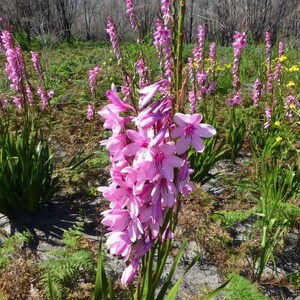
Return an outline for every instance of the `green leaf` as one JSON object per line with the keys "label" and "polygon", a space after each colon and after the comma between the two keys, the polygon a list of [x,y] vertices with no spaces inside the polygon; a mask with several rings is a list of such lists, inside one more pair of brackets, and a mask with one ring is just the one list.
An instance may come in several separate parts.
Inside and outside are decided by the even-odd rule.
{"label": "green leaf", "polygon": [[202,252],[200,252],[192,261],[184,273],[177,281],[170,291],[166,296],[164,299],[167,300],[175,300],[177,296],[178,292],[179,289],[184,278],[184,277],[189,270],[193,267],[195,263],[199,261],[200,257],[202,256]]}
{"label": "green leaf", "polygon": [[216,289],[209,294],[205,296],[202,300],[215,300],[222,291],[224,291],[227,286],[231,280],[230,278],[229,280],[228,280]]}

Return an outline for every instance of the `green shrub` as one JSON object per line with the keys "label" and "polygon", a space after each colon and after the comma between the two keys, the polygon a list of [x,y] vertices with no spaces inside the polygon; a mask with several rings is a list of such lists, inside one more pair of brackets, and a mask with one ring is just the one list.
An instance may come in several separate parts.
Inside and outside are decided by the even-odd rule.
{"label": "green shrub", "polygon": [[30,214],[36,213],[40,207],[53,196],[56,188],[56,184],[52,177],[52,157],[47,142],[43,140],[39,140],[39,134],[34,128],[33,121],[28,120],[25,124],[21,132],[16,131],[14,132],[9,130],[8,125],[2,122],[0,130],[0,212],[10,217],[16,216],[19,212],[24,211]]}

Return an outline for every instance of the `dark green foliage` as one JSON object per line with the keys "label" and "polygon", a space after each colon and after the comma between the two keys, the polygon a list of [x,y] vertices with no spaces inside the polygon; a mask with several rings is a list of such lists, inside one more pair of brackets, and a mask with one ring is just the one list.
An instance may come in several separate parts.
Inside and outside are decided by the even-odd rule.
{"label": "dark green foliage", "polygon": [[39,134],[34,128],[33,121],[27,120],[22,131],[23,132],[13,132],[8,130],[8,126],[3,121],[0,125],[0,212],[11,217],[22,211],[32,214],[36,213],[42,206],[46,202],[51,198],[55,191],[56,184],[52,177],[52,156],[48,147],[48,143],[43,140],[38,140]]}

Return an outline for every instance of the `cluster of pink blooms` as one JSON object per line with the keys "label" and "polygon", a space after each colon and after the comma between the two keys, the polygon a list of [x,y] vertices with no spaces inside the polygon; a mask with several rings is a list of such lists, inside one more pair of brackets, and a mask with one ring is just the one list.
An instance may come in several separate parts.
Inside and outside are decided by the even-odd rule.
{"label": "cluster of pink blooms", "polygon": [[145,87],[148,83],[147,74],[148,68],[145,63],[143,56],[142,58],[137,61],[135,65],[136,70],[139,76],[139,87],[141,88]]}
{"label": "cluster of pink blooms", "polygon": [[21,93],[23,89],[22,84],[22,78],[24,74],[22,74],[22,71],[23,67],[21,66],[22,60],[20,56],[21,53],[19,45],[15,46],[14,47],[11,35],[9,31],[3,30],[1,34],[1,38],[5,53],[7,60],[6,64],[5,65],[5,70],[11,83],[11,88]]}
{"label": "cluster of pink blooms", "polygon": [[112,45],[113,49],[114,52],[119,63],[121,60],[121,53],[119,47],[118,41],[115,28],[115,25],[112,18],[109,17],[108,19],[107,26],[107,30],[106,30],[110,38],[110,41]]}
{"label": "cluster of pink blooms", "polygon": [[[19,45],[14,45],[12,37],[10,31],[3,30],[1,34],[1,39],[5,53],[7,61],[5,66],[5,70],[11,83],[11,88],[15,90],[19,93],[19,96],[15,96],[12,101],[20,111],[24,105],[24,95],[26,95],[26,100],[30,106],[33,104],[33,97],[34,89],[30,84],[28,80],[22,53],[22,51]],[[42,87],[38,87],[36,91],[41,97],[41,106],[42,110],[49,108],[49,100],[54,97],[54,92],[52,91],[45,92]],[[33,64],[35,70],[40,78],[40,80],[43,84],[43,77],[38,58],[38,54],[35,52],[31,52],[31,57]]]}
{"label": "cluster of pink blooms", "polygon": [[105,145],[110,155],[112,166],[111,171],[112,183],[107,187],[101,187],[104,198],[110,202],[110,208],[102,213],[104,217],[102,223],[109,229],[107,244],[112,254],[123,256],[128,263],[121,280],[123,284],[128,285],[133,279],[141,259],[151,248],[156,239],[160,238],[162,243],[173,235],[168,226],[160,236],[160,230],[167,212],[175,209],[180,192],[187,196],[194,186],[189,180],[190,168],[185,156],[191,143],[197,151],[202,152],[204,148],[203,138],[212,137],[216,132],[212,126],[202,123],[202,114],[187,114],[177,113],[172,116],[172,102],[168,93],[161,93],[158,100],[152,101],[164,85],[171,85],[167,80],[162,80],[140,90],[139,110],[121,100],[114,85],[106,94],[110,102],[99,113],[105,120],[103,127],[112,131],[112,136],[100,144]]}
{"label": "cluster of pink blooms", "polygon": [[126,3],[127,11],[126,11],[129,17],[130,21],[130,22],[132,29],[137,30],[137,26],[134,12],[134,4],[132,0],[126,0]]}
{"label": "cluster of pink blooms", "polygon": [[227,104],[230,106],[236,106],[241,104],[242,102],[242,98],[240,94],[240,90],[238,90],[234,96],[234,97],[227,100]]}
{"label": "cluster of pink blooms", "polygon": [[[161,65],[161,69],[164,69],[164,76],[171,82],[173,74],[173,63],[172,59],[171,42],[171,30],[159,20],[157,20],[156,23],[156,29],[154,33],[154,44],[157,50],[159,58],[160,58]],[[162,65],[163,61],[163,53],[164,55],[164,66]]]}
{"label": "cluster of pink blooms", "polygon": [[214,78],[215,69],[216,61],[215,63],[216,49],[216,43],[212,42],[209,49],[210,49],[209,54],[210,61],[211,73]]}
{"label": "cluster of pink blooms", "polygon": [[265,109],[265,114],[266,122],[264,124],[264,129],[265,129],[269,128],[271,123],[270,123],[272,116],[272,109],[268,106],[266,106]]}
{"label": "cluster of pink blooms", "polygon": [[278,61],[275,68],[274,75],[274,82],[276,79],[279,84],[280,82],[280,74],[282,69],[282,65],[281,58],[284,54],[285,47],[284,42],[285,41],[280,41],[279,45],[278,56]]}
{"label": "cluster of pink blooms", "polygon": [[189,75],[192,85],[194,85],[195,79],[196,77],[198,86],[194,88],[194,92],[189,92],[189,97],[190,103],[192,103],[191,107],[191,111],[194,111],[195,103],[196,99],[202,100],[203,95],[209,95],[216,87],[216,82],[213,81],[209,82],[209,78],[210,72],[212,76],[214,76],[215,62],[215,50],[216,44],[212,43],[210,47],[210,53],[209,53],[211,68],[211,72],[205,70],[204,65],[204,59],[205,55],[204,52],[204,48],[205,28],[203,24],[198,27],[198,45],[195,45],[193,51],[193,58],[188,58],[189,66]]}
{"label": "cluster of pink blooms", "polygon": [[90,70],[89,71],[89,80],[91,93],[94,98],[96,97],[96,91],[97,77],[100,73],[100,69],[99,66],[96,66],[94,69]]}
{"label": "cluster of pink blooms", "polygon": [[253,93],[253,105],[257,107],[259,103],[259,101],[261,94],[262,83],[257,78],[255,81]]}
{"label": "cluster of pink blooms", "polygon": [[164,23],[167,24],[172,18],[171,8],[172,0],[162,0],[161,3],[162,3],[161,8],[163,15]]}
{"label": "cluster of pink blooms", "polygon": [[286,116],[289,118],[291,118],[293,117],[295,113],[295,109],[299,106],[299,102],[296,100],[296,96],[293,95],[289,95],[285,100],[285,107],[287,110]]}
{"label": "cluster of pink blooms", "polygon": [[235,90],[235,94],[233,98],[229,99],[228,100],[227,102],[229,106],[239,105],[242,103],[241,92],[241,86],[239,76],[239,65],[242,51],[246,46],[247,45],[246,40],[246,36],[245,32],[241,33],[239,32],[235,32],[233,45],[234,51],[234,58],[232,70],[233,79],[233,83],[232,83]]}
{"label": "cluster of pink blooms", "polygon": [[246,46],[247,45],[246,40],[246,35],[245,33],[235,32],[233,45],[234,51],[234,58],[232,71],[233,79],[233,86],[237,91],[240,87],[240,80],[238,75],[239,65],[241,55],[242,51]]}
{"label": "cluster of pink blooms", "polygon": [[39,53],[35,52],[31,51],[31,59],[33,63],[34,68],[39,76],[42,78],[43,74],[42,76],[42,73],[39,61],[38,54]]}
{"label": "cluster of pink blooms", "polygon": [[273,87],[272,82],[273,81],[271,67],[271,37],[270,32],[266,32],[265,36],[266,48],[266,65],[267,69],[266,73],[267,77],[267,90],[272,91]]}

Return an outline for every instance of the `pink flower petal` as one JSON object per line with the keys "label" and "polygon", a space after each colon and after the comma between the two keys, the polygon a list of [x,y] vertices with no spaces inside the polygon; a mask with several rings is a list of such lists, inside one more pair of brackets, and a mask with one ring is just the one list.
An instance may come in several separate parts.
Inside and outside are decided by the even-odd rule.
{"label": "pink flower petal", "polygon": [[186,135],[185,137],[184,135],[180,137],[176,144],[176,151],[178,155],[180,155],[184,153],[188,150],[191,140],[191,139],[186,137]]}
{"label": "pink flower petal", "polygon": [[202,115],[198,113],[191,115],[190,119],[190,123],[194,124],[195,125],[199,124],[200,123],[202,119]]}
{"label": "pink flower petal", "polygon": [[195,149],[199,152],[203,152],[204,148],[204,144],[202,140],[199,136],[195,135],[194,136],[192,140],[192,143]]}
{"label": "pink flower petal", "polygon": [[174,120],[180,127],[184,127],[187,123],[190,123],[190,119],[191,115],[189,114],[176,113],[174,116]]}
{"label": "pink flower petal", "polygon": [[216,133],[216,131],[214,127],[208,124],[200,124],[196,127],[196,131],[197,135],[201,136],[202,137],[209,138],[215,135]]}
{"label": "pink flower petal", "polygon": [[173,138],[177,138],[183,135],[184,133],[184,131],[182,127],[178,127],[174,129],[173,130],[171,133],[171,137]]}

